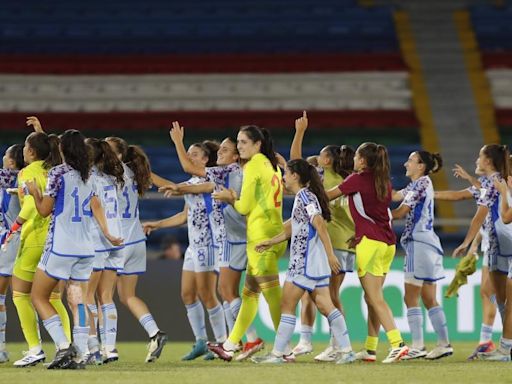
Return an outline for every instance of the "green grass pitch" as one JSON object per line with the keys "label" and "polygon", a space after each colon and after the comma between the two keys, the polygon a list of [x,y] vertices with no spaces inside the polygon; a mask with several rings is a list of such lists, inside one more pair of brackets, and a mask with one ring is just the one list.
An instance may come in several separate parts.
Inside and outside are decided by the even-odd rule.
{"label": "green grass pitch", "polygon": [[[189,351],[191,344],[169,342],[159,360],[152,364],[145,364],[146,347],[144,343],[119,343],[120,361],[102,366],[88,366],[86,370],[74,371],[57,370],[53,371],[46,370],[42,365],[25,369],[13,368],[10,363],[21,356],[22,344],[12,343],[7,346],[11,355],[11,362],[0,365],[0,378],[2,382],[12,384],[39,383],[37,384],[64,383],[79,384],[83,383],[122,384],[135,383],[186,383],[203,384],[222,383],[227,384],[274,383],[299,384],[348,383],[427,383],[431,384],[450,383],[501,383],[512,382],[512,363],[491,363],[482,361],[466,362],[466,357],[472,352],[475,343],[454,343],[455,355],[438,361],[412,361],[386,365],[379,363],[356,363],[345,366],[317,363],[313,361],[314,354],[301,357],[293,364],[271,365],[257,365],[250,362],[238,363],[227,363],[217,360],[209,362],[200,358],[191,362],[181,362],[180,357]],[[386,343],[382,342],[377,356],[381,361],[386,355]],[[44,349],[53,357],[53,345],[47,344]],[[315,344],[315,352],[321,351],[325,345]],[[354,344],[355,349],[361,348],[361,344]]]}

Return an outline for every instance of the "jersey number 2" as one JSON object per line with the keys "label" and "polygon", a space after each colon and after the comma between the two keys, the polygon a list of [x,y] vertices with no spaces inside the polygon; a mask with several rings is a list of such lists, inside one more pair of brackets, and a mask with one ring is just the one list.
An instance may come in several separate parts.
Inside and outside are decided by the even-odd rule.
{"label": "jersey number 2", "polygon": [[271,181],[271,185],[274,187],[277,186],[277,189],[274,194],[274,204],[276,208],[277,208],[281,207],[282,201],[280,200],[281,194],[281,183],[278,176],[274,174],[274,175]]}

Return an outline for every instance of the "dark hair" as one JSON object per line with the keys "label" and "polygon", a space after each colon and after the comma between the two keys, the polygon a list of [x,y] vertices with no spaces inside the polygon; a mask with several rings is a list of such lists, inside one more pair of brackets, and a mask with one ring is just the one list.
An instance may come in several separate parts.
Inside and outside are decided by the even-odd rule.
{"label": "dark hair", "polygon": [[60,140],[58,136],[54,134],[47,135],[46,133],[40,132],[32,132],[26,139],[26,141],[33,150],[34,150],[37,160],[43,160],[43,167],[48,170],[53,167],[62,163],[62,159],[60,154],[59,147]]}
{"label": "dark hair", "polygon": [[260,152],[268,158],[274,168],[277,172],[278,162],[277,157],[275,153],[273,141],[267,129],[259,127],[255,125],[248,125],[240,128],[240,132],[244,132],[248,137],[252,141],[255,143],[259,141],[261,142]]}
{"label": "dark hair", "polygon": [[149,160],[147,156],[143,150],[139,147],[134,145],[129,145],[127,149],[126,161],[126,165],[132,170],[134,174],[134,178],[139,196],[143,196],[146,191],[150,188],[152,184],[151,179],[151,169]]}
{"label": "dark hair", "polygon": [[92,149],[92,163],[97,166],[98,170],[102,173],[112,176],[116,179],[117,184],[123,187],[124,185],[124,169],[122,163],[118,158],[116,154],[107,142],[108,141],[95,138],[87,138],[86,142]]}
{"label": "dark hair", "polygon": [[287,162],[287,166],[291,172],[298,175],[300,184],[307,187],[318,199],[322,212],[322,216],[326,221],[330,221],[331,217],[331,214],[329,206],[329,201],[319,175],[315,167],[303,159],[295,159]]}
{"label": "dark hair", "polygon": [[231,136],[229,136],[224,139],[225,140],[227,140],[234,145],[234,149],[236,154],[239,154],[237,146],[237,139]]}
{"label": "dark hair", "polygon": [[355,152],[354,149],[346,145],[342,145],[341,147],[334,145],[328,145],[322,150],[325,150],[332,161],[333,166],[333,170],[338,174],[344,178],[348,177],[353,171],[354,167],[354,160],[353,160]]}
{"label": "dark hair", "polygon": [[386,147],[382,145],[370,142],[367,142],[360,145],[357,150],[360,156],[365,159],[367,167],[370,170],[374,173],[375,181],[375,187],[378,199],[382,201],[389,195],[390,177],[390,165],[388,153]]}
{"label": "dark hair", "polygon": [[67,130],[60,136],[60,147],[66,163],[74,169],[79,172],[84,184],[88,180],[90,172],[90,167],[91,167],[88,155],[87,145],[85,143],[85,136],[77,130]]}
{"label": "dark hair", "polygon": [[126,163],[126,158],[128,149],[128,145],[126,141],[124,139],[117,137],[109,137],[105,138],[106,143],[110,142],[114,143],[114,146],[116,155],[121,155],[121,161],[125,163]]}
{"label": "dark hair", "polygon": [[23,147],[25,147],[21,144],[15,144],[10,147],[6,151],[9,157],[11,157],[14,161],[16,169],[21,170],[25,165],[23,153]]}
{"label": "dark hair", "polygon": [[483,152],[486,157],[490,159],[496,171],[500,173],[502,177],[506,179],[510,174],[510,169],[509,160],[510,154],[508,149],[506,145],[491,144],[483,146]]}
{"label": "dark hair", "polygon": [[416,151],[416,155],[417,154],[421,163],[425,164],[425,168],[424,175],[427,175],[431,173],[436,173],[442,168],[443,162],[441,155],[438,153],[431,153],[427,151],[421,150],[420,151]]}
{"label": "dark hair", "polygon": [[209,140],[205,140],[202,142],[198,142],[191,145],[191,146],[196,147],[197,147],[203,151],[204,155],[204,156],[208,158],[207,162],[205,166],[207,167],[211,167],[216,166],[217,156],[217,152],[219,148],[219,144],[217,141]]}

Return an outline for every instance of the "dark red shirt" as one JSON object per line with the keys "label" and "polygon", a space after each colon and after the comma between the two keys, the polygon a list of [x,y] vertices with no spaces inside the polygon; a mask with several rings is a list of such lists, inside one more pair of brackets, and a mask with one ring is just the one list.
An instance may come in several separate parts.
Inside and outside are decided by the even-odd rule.
{"label": "dark red shirt", "polygon": [[360,242],[363,236],[373,240],[384,242],[389,245],[396,245],[396,237],[392,229],[391,220],[391,214],[389,208],[392,197],[392,188],[390,183],[388,187],[388,192],[384,200],[378,200],[377,193],[375,187],[375,180],[373,172],[369,171],[362,171],[364,172],[351,174],[338,187],[343,194],[349,197],[349,206],[351,214],[355,224],[355,231],[356,243]]}

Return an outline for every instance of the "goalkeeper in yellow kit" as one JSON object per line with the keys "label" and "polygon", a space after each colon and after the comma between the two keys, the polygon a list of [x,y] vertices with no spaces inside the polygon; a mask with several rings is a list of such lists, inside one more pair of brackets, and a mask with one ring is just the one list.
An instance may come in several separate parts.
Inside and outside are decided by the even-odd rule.
{"label": "goalkeeper in yellow kit", "polygon": [[237,139],[237,146],[241,159],[249,161],[244,165],[242,188],[239,196],[232,190],[223,190],[213,194],[214,198],[232,204],[239,213],[247,217],[247,249],[248,263],[245,284],[242,294],[242,305],[233,329],[226,342],[222,343],[213,343],[209,345],[210,350],[226,361],[230,361],[242,337],[255,318],[258,308],[258,298],[262,292],[269,306],[273,323],[276,330],[279,324],[281,312],[280,308],[281,294],[278,272],[278,258],[286,251],[286,243],[281,243],[273,246],[262,253],[256,252],[255,247],[259,242],[272,238],[283,231],[282,212],[282,177],[273,148],[272,141],[267,131],[255,126],[245,126],[240,129]]}

